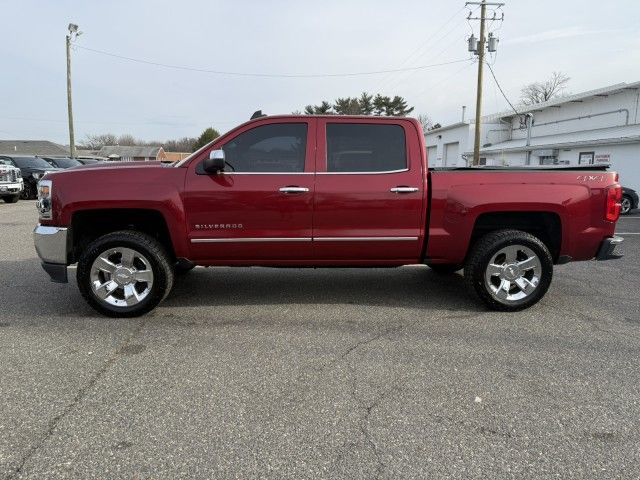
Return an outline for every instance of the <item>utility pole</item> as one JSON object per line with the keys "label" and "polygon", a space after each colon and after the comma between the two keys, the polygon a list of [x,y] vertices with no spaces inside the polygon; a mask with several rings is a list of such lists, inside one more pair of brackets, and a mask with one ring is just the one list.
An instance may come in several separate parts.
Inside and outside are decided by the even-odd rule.
{"label": "utility pole", "polygon": [[[487,2],[486,0],[478,2],[467,2],[464,6],[473,5],[480,5],[480,17],[471,17],[471,12],[467,18],[469,20],[480,20],[480,29],[479,38],[477,41],[473,35],[469,38],[469,50],[478,55],[477,92],[475,118],[474,153],[472,164],[475,166],[480,164],[480,139],[481,117],[482,104],[483,82],[483,72],[486,42],[485,32],[486,26],[486,6],[502,7],[504,3]],[[505,18],[503,13],[501,18],[497,18],[495,12],[492,20],[498,20],[502,21]],[[490,42],[491,47],[495,52],[495,42]]]}
{"label": "utility pole", "polygon": [[70,158],[76,158],[73,118],[72,103],[71,69],[71,40],[76,38],[83,32],[79,32],[77,24],[70,23],[68,27],[69,32],[66,36],[66,50],[67,72],[67,89],[68,111],[69,136],[70,142]]}

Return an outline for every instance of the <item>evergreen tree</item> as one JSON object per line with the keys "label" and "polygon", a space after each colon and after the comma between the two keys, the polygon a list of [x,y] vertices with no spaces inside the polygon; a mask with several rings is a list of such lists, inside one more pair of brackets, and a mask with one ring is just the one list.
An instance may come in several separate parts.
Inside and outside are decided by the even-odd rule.
{"label": "evergreen tree", "polygon": [[338,115],[359,115],[361,112],[360,106],[357,98],[345,97],[347,98],[340,98],[336,99],[334,103],[333,108]]}
{"label": "evergreen tree", "polygon": [[374,115],[379,116],[388,115],[388,105],[390,100],[389,97],[378,94],[377,93],[373,100],[374,111]]}
{"label": "evergreen tree", "polygon": [[307,105],[304,109],[304,113],[309,115],[320,114],[359,115],[392,116],[405,116],[411,113],[415,107],[409,107],[406,100],[402,97],[397,95],[392,98],[378,94],[374,96],[363,91],[359,97],[344,97],[338,98],[331,104],[325,100],[319,105]]}
{"label": "evergreen tree", "polygon": [[358,100],[360,108],[360,114],[365,115],[372,115],[374,109],[373,100],[373,96],[363,91]]}
{"label": "evergreen tree", "polygon": [[215,139],[220,136],[220,133],[211,126],[203,131],[196,141],[194,145],[194,151],[209,143]]}

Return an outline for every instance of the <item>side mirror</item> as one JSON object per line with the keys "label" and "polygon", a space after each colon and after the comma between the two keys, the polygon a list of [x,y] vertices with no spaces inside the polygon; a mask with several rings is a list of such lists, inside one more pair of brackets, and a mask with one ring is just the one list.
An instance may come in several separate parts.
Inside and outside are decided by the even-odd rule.
{"label": "side mirror", "polygon": [[224,170],[225,166],[225,155],[223,150],[220,149],[216,150],[212,150],[209,155],[209,158],[205,159],[203,163],[203,168],[205,172],[212,174],[216,174]]}

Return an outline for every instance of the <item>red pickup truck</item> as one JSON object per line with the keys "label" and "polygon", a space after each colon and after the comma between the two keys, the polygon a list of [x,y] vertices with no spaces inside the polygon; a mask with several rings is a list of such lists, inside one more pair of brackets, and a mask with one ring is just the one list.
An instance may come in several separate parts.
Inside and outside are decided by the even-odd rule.
{"label": "red pickup truck", "polygon": [[113,316],[135,316],[150,311],[168,295],[176,274],[197,266],[378,267],[426,264],[441,274],[463,269],[468,284],[491,309],[512,311],[527,308],[542,298],[551,283],[554,265],[576,260],[619,258],[615,249],[622,239],[613,235],[620,211],[621,191],[616,174],[597,168],[550,169],[428,168],[422,127],[416,120],[407,118],[343,116],[262,116],[237,127],[181,161],[170,165],[157,162],[101,163],[48,174],[38,183],[40,223],[34,231],[36,249],[53,281],[67,282],[67,266],[77,262],[77,284],[86,301],[99,312]]}

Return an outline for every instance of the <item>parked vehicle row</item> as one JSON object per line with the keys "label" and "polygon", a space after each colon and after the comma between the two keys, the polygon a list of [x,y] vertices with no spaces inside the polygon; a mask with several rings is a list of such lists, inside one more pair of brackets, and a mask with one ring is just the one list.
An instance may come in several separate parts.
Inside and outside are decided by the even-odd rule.
{"label": "parked vehicle row", "polygon": [[24,183],[24,187],[21,194],[21,199],[33,199],[37,197],[37,185],[39,180],[48,172],[60,171],[43,159],[35,156],[12,156],[2,155],[0,158],[6,163],[20,169]]}
{"label": "parked vehicle row", "polygon": [[[54,172],[70,168],[97,163],[99,161],[89,158],[75,159],[67,157],[28,156],[22,155],[0,155],[0,164],[17,169],[21,174],[21,186],[17,197],[15,197],[16,187],[14,186],[0,185],[0,193],[5,202],[11,203],[18,200],[16,198],[29,199],[37,199],[37,185],[39,180],[48,172]],[[0,183],[2,183],[2,177],[0,177]],[[7,189],[3,192],[3,187]]]}
{"label": "parked vehicle row", "polygon": [[52,281],[67,282],[67,266],[77,262],[76,278],[81,294],[95,310],[110,316],[135,316],[150,311],[169,294],[176,274],[196,266],[389,267],[423,263],[442,273],[463,269],[468,285],[490,309],[513,311],[529,307],[542,299],[550,285],[555,265],[579,260],[620,258],[615,248],[623,239],[614,235],[621,208],[622,191],[617,174],[599,166],[563,168],[481,168],[439,169],[429,168],[421,125],[417,120],[406,118],[339,116],[277,116],[256,118],[228,132],[180,162],[166,165],[159,162],[117,163],[110,162],[49,173],[40,181],[38,206],[40,221],[34,232],[35,247]]}

